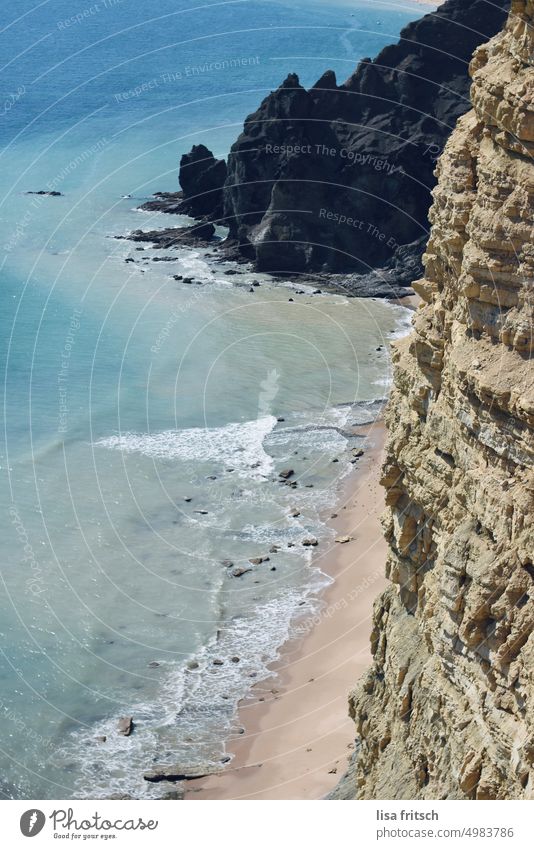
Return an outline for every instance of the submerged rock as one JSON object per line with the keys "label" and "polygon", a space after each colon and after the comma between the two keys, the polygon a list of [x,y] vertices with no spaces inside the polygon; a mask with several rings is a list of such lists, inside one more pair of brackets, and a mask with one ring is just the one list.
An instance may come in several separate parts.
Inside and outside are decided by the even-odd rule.
{"label": "submerged rock", "polygon": [[24,193],[28,195],[33,195],[48,196],[55,197],[62,196],[62,193],[60,191],[52,190],[40,190],[36,191],[28,191]]}

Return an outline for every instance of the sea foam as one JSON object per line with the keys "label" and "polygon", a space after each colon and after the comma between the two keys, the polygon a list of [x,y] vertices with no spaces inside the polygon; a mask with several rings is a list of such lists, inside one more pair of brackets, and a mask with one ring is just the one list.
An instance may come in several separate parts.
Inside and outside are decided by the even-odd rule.
{"label": "sea foam", "polygon": [[198,462],[209,461],[229,464],[239,473],[254,477],[267,475],[272,471],[273,461],[263,448],[264,438],[273,430],[277,419],[273,416],[265,416],[254,420],[229,424],[215,428],[192,428],[180,430],[168,430],[149,434],[126,432],[98,440],[95,444],[102,447],[119,450],[125,453],[137,452],[153,458],[190,460]]}

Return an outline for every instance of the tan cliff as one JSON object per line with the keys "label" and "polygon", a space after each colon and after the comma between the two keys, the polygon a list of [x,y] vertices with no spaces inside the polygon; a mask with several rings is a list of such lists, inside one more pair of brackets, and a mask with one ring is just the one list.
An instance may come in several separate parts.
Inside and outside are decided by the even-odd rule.
{"label": "tan cliff", "polygon": [[413,334],[395,345],[394,386],[387,416],[389,436],[383,475],[388,510],[383,522],[389,550],[386,572],[392,584],[376,602],[372,635],[373,665],[350,698],[350,712],[357,725],[358,745],[354,794],[360,798],[483,799],[534,798],[534,376],[532,366],[534,300],[534,0],[514,0],[505,30],[476,52],[472,62],[472,111],[460,119],[439,162],[424,277],[415,286],[423,301],[416,314]]}

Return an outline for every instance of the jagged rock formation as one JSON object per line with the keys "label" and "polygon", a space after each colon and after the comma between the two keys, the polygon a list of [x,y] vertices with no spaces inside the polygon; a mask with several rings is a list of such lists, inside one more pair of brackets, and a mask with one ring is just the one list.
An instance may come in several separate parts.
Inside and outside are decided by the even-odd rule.
{"label": "jagged rock formation", "polygon": [[209,215],[216,220],[222,217],[223,211],[223,195],[222,190],[227,174],[227,168],[224,160],[216,160],[210,150],[202,145],[194,145],[191,151],[181,157],[180,165],[179,180],[183,193],[183,201],[180,212],[197,218]]}
{"label": "jagged rock formation", "polygon": [[440,161],[431,217],[432,229],[426,255],[426,277],[414,286],[424,301],[415,316],[415,333],[396,344],[394,386],[387,416],[389,435],[383,477],[389,508],[383,524],[389,544],[387,574],[393,584],[376,602],[372,635],[373,666],[350,698],[350,713],[356,721],[359,745],[354,794],[361,798],[493,799],[534,797],[534,374],[532,370],[534,273],[534,0],[514,0],[505,30],[475,53],[471,66],[473,110],[460,119]]}
{"label": "jagged rock formation", "polygon": [[223,218],[223,187],[227,174],[226,162],[215,158],[210,150],[203,144],[193,146],[190,152],[182,155],[180,162],[179,179],[181,190],[177,192],[158,192],[154,198],[139,207],[144,210],[186,215],[199,219],[209,218],[220,222]]}
{"label": "jagged rock formation", "polygon": [[[469,109],[467,68],[474,49],[501,29],[509,0],[449,0],[435,12],[405,27],[397,44],[386,47],[375,60],[365,58],[347,81],[338,87],[333,71],[327,71],[308,92],[293,73],[245,121],[243,132],[232,147],[223,192],[225,217],[231,236],[256,263],[258,270],[277,272],[341,271],[352,270],[363,274],[389,264],[412,269],[411,279],[420,275],[421,239],[428,235],[428,214],[436,158],[459,116]],[[187,193],[204,196],[201,184]],[[218,201],[209,218],[221,216]]]}
{"label": "jagged rock formation", "polygon": [[[363,273],[386,264],[398,248],[426,236],[435,161],[458,117],[469,109],[467,67],[475,47],[496,33],[504,22],[503,2],[491,4],[483,0],[450,0],[435,12],[405,27],[397,44],[386,47],[375,60],[364,59],[351,77],[339,87],[333,72],[328,70],[308,92],[291,73],[279,89],[264,100],[257,112],[247,118],[243,132],[230,151],[224,195],[225,210],[233,237],[253,243],[260,271],[353,270]],[[339,223],[341,214],[355,223]]]}

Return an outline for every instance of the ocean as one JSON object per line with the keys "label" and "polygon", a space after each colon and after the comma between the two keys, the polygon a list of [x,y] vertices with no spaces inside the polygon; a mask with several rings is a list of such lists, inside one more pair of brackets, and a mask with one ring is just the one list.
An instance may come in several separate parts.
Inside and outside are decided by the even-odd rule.
{"label": "ocean", "polygon": [[[362,444],[353,427],[373,420],[382,407],[389,380],[388,341],[406,330],[409,311],[385,302],[295,291],[292,281],[274,281],[231,263],[214,265],[202,250],[180,249],[171,261],[154,262],[163,252],[113,237],[138,229],[172,225],[169,216],[139,212],[136,207],[156,191],[176,189],[179,157],[195,143],[204,143],[218,156],[226,155],[247,114],[292,70],[309,86],[330,66],[344,80],[362,57],[374,55],[425,9],[411,2],[276,2],[251,0],[211,3],[160,0],[156,6],[134,0],[13,2],[1,12],[0,181],[1,357],[4,386],[1,510],[3,553],[1,563],[0,792],[4,798],[104,798],[115,793],[157,799],[163,789],[142,779],[156,764],[193,764],[225,760],[225,742],[236,730],[236,705],[268,671],[299,617],[319,610],[322,589],[330,582],[301,541],[313,534],[323,546],[332,534],[325,522],[351,466],[351,449]],[[128,738],[117,734],[118,717],[133,716],[136,728]],[[291,467],[298,488],[280,483],[278,472]],[[186,285],[174,276],[193,276],[202,285]],[[41,190],[62,192],[59,198],[28,193]]]}

